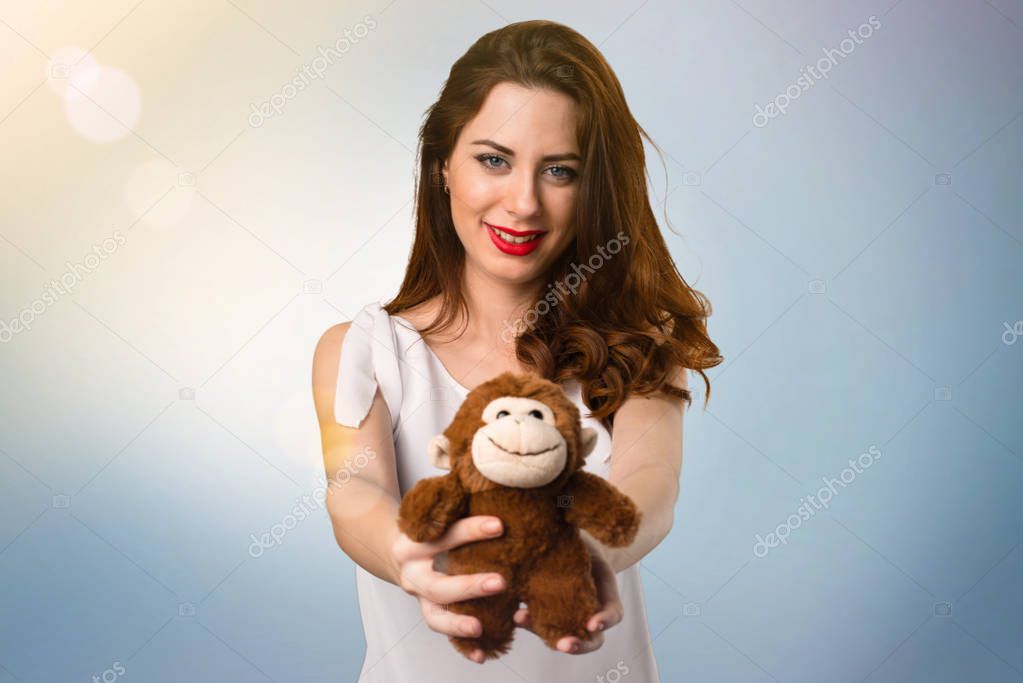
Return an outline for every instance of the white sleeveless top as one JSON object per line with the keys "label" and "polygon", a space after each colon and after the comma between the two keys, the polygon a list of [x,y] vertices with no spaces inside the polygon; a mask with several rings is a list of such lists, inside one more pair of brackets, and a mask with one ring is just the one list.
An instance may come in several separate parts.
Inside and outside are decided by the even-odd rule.
{"label": "white sleeveless top", "polygon": [[[604,644],[595,651],[575,656],[551,650],[533,632],[517,627],[509,653],[480,665],[470,661],[457,652],[446,636],[427,626],[417,599],[397,586],[376,577],[356,564],[357,595],[364,628],[366,647],[359,683],[453,683],[483,679],[495,683],[614,680],[629,674],[629,680],[645,683],[657,683],[659,678],[648,630],[639,563],[617,574],[618,586],[624,609],[624,620],[604,632]],[[399,486],[402,497],[419,479],[448,473],[433,466],[427,453],[428,440],[446,428],[469,391],[452,377],[409,320],[387,314],[378,301],[365,305],[355,317],[342,343],[335,408],[336,422],[357,428],[369,411],[378,382],[391,415]],[[596,420],[584,416],[581,423],[597,430],[598,440],[583,469],[606,478],[610,467],[610,433]],[[572,381],[565,386],[566,394],[576,403],[582,417],[589,413],[580,398],[578,382]]]}

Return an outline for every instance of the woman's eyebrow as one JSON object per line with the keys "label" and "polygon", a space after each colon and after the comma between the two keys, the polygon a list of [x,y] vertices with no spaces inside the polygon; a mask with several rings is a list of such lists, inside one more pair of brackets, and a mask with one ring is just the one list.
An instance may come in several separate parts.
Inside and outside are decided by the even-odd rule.
{"label": "woman's eyebrow", "polygon": [[[472,141],[471,145],[484,145],[489,146],[509,156],[514,157],[514,152],[510,149],[491,140],[487,139]],[[578,154],[572,153],[545,155],[541,160],[545,162],[552,161],[556,161],[573,160],[581,162],[582,158]]]}

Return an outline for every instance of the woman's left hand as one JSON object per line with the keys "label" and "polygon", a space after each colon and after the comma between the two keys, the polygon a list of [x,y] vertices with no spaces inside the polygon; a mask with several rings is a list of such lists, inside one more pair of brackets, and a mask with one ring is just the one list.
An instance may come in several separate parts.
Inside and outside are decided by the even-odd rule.
{"label": "woman's left hand", "polygon": [[[588,640],[581,640],[574,636],[565,636],[558,641],[557,648],[563,652],[573,654],[584,654],[600,648],[604,641],[603,632],[620,622],[624,612],[618,589],[616,576],[602,549],[586,535],[581,536],[590,553],[593,577],[597,590],[597,597],[602,607],[587,621],[587,629],[594,635]],[[517,625],[533,631],[528,607],[515,611],[514,620]]]}

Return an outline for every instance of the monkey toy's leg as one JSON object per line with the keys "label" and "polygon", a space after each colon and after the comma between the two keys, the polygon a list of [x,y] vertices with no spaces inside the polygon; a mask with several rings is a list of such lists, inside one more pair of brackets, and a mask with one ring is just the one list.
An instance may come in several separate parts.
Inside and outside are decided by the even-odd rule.
{"label": "monkey toy's leg", "polygon": [[457,556],[450,556],[446,571],[450,574],[465,574],[481,572],[496,572],[504,576],[506,588],[501,592],[488,596],[452,602],[444,607],[450,611],[478,618],[482,626],[482,634],[476,637],[448,636],[451,642],[459,652],[469,656],[476,648],[482,649],[486,658],[496,658],[508,652],[516,626],[513,617],[521,601],[512,574],[508,569],[491,566],[485,566],[481,563],[466,564],[458,561]]}
{"label": "monkey toy's leg", "polygon": [[508,652],[514,635],[515,624],[513,618],[515,612],[518,608],[520,602],[519,597],[501,594],[452,603],[445,607],[451,611],[476,617],[481,621],[483,634],[477,637],[448,636],[451,642],[459,652],[469,656],[476,648],[482,649],[487,659],[496,658]]}
{"label": "monkey toy's leg", "polygon": [[592,575],[588,551],[577,536],[559,542],[535,562],[524,588],[524,598],[528,606],[533,629],[551,649],[556,649],[558,640],[570,634],[586,641],[593,636],[586,628],[587,620],[600,609],[596,588]]}

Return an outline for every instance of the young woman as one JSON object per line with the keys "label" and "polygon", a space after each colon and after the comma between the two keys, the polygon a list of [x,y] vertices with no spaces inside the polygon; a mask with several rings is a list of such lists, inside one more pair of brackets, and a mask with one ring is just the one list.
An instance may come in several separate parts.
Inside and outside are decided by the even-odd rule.
{"label": "young woman", "polygon": [[[631,681],[659,680],[646,620],[638,562],[671,530],[681,468],[683,408],[691,402],[686,371],[698,372],[710,390],[705,370],[723,360],[705,330],[710,303],[679,275],[660,232],[646,192],[643,131],[630,114],[620,84],[602,55],[587,39],[566,26],[546,21],[525,21],[485,34],[455,63],[421,130],[415,236],[404,280],[396,297],[385,305],[371,301],[350,321],[328,329],[316,347],[312,381],[331,493],[327,502],[338,544],[354,561],[367,649],[360,681],[415,682],[476,680],[485,661],[487,681],[584,681],[633,674]],[[470,389],[506,370],[534,373],[560,383],[600,437],[584,468],[609,480],[637,504],[643,515],[639,533],[629,548],[609,549],[584,533],[602,606],[589,620],[590,639],[565,636],[553,651],[534,635],[520,632],[508,653],[493,661],[477,650],[467,657],[458,653],[445,636],[479,634],[479,620],[444,609],[451,602],[495,594],[506,588],[501,573],[449,576],[441,572],[445,550],[501,534],[500,519],[478,516],[461,519],[437,542],[417,544],[396,529],[400,498],[422,477],[446,474],[430,463],[425,445],[448,425]],[[514,622],[529,631],[530,611],[521,605]]]}

